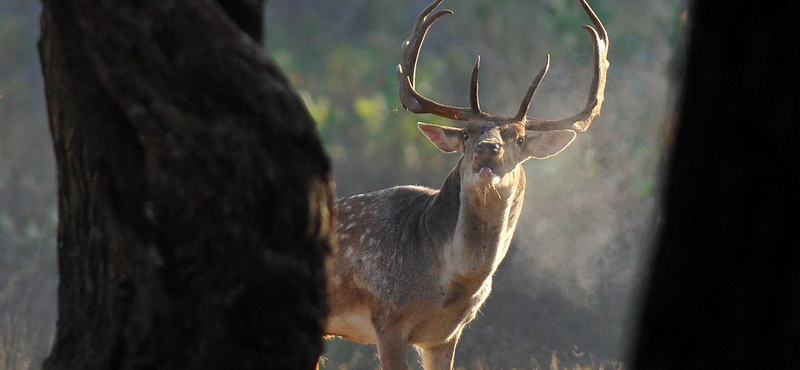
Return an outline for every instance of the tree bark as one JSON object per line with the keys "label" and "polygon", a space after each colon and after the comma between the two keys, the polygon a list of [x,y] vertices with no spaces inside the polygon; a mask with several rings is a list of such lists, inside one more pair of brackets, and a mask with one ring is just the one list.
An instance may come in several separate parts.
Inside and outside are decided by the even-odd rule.
{"label": "tree bark", "polygon": [[148,0],[136,1],[44,0],[40,49],[50,124],[57,161],[59,206],[58,251],[60,284],[56,340],[43,369],[313,369],[322,350],[322,324],[327,311],[325,291],[325,260],[334,242],[333,186],[328,162],[313,122],[300,99],[261,46],[261,0],[177,1]]}
{"label": "tree bark", "polygon": [[797,121],[800,91],[800,8],[795,0],[765,2],[695,1],[691,11],[690,41],[677,138],[672,155],[665,195],[663,224],[642,311],[633,359],[633,369],[800,369],[800,177],[800,126]]}

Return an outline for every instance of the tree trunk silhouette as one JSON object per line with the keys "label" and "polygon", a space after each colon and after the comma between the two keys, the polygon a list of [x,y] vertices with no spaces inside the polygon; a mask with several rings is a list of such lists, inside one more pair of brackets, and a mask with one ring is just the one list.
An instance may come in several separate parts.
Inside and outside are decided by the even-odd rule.
{"label": "tree trunk silhouette", "polygon": [[800,166],[800,127],[798,123],[800,98],[800,8],[794,0],[766,2],[695,1],[691,11],[690,43],[676,141],[669,168],[663,223],[639,325],[638,339],[634,346],[633,369],[800,369]]}
{"label": "tree trunk silhouette", "polygon": [[326,314],[325,261],[334,240],[333,189],[329,164],[311,117],[283,75],[265,53],[262,44],[262,0],[176,1],[148,0],[134,1],[44,0],[39,48],[58,172],[59,222],[58,228],[59,302],[56,339],[43,369],[313,369],[322,350],[322,322]]}

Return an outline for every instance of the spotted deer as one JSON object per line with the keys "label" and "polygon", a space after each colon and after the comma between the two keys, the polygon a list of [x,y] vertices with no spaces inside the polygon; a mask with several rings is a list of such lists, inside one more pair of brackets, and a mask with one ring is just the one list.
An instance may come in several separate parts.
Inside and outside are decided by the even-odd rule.
{"label": "spotted deer", "polygon": [[452,369],[455,348],[464,327],[473,319],[490,292],[494,273],[507,252],[523,205],[526,177],[521,164],[530,158],[547,158],[560,152],[600,114],[606,84],[608,37],[603,25],[585,0],[579,0],[595,27],[585,26],[594,42],[593,74],[587,106],[575,116],[558,120],[543,120],[526,116],[537,87],[549,68],[549,58],[528,89],[517,113],[512,117],[496,116],[481,111],[478,96],[479,56],[471,75],[470,107],[453,107],[434,102],[415,91],[415,71],[421,45],[431,25],[450,10],[434,11],[443,0],[436,0],[418,16],[411,35],[403,44],[403,63],[397,67],[401,102],[406,109],[417,114],[428,113],[465,123],[460,128],[418,123],[419,128],[442,152],[461,152],[460,159],[439,189],[411,186],[400,186],[339,200],[338,249],[332,263],[330,314],[325,333],[363,343],[376,343],[382,370],[407,370],[406,351],[408,344],[419,348],[425,370]]}

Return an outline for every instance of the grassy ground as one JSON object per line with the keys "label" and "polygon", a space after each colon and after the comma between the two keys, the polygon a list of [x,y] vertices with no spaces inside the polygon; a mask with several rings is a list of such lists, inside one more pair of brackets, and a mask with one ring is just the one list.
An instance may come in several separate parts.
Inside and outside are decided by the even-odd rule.
{"label": "grassy ground", "polygon": [[[498,362],[496,358],[503,355],[496,350],[487,349],[485,353],[492,353],[491,358],[475,358],[474,354],[456,352],[456,370],[597,370],[623,370],[622,361],[601,359],[593,354],[575,347],[567,350],[553,350],[537,357],[532,354],[528,355],[527,365],[519,366],[519,361]],[[380,364],[374,345],[366,345],[354,343],[340,338],[334,338],[326,340],[326,351],[321,360],[319,370],[374,370],[379,369]],[[417,370],[423,370],[417,353],[411,346],[407,353],[407,358],[410,369]]]}
{"label": "grassy ground", "polygon": [[56,283],[40,272],[42,261],[41,261],[34,264],[27,269],[7,278],[0,286],[0,370],[32,370],[41,368],[41,364],[49,350],[52,340],[55,323],[55,305]]}

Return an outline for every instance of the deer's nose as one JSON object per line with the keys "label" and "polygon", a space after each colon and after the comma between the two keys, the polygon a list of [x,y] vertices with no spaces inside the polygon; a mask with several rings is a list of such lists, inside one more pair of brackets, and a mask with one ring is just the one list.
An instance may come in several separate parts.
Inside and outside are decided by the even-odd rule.
{"label": "deer's nose", "polygon": [[482,151],[484,150],[488,150],[494,153],[499,153],[500,149],[500,144],[496,142],[483,140],[477,143],[477,148]]}

